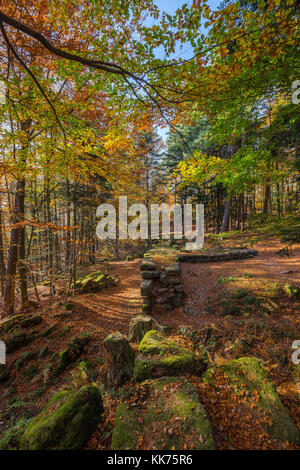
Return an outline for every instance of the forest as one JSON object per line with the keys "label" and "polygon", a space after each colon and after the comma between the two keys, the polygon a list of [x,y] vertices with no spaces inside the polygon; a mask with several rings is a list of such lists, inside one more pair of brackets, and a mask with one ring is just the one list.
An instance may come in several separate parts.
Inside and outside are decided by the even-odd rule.
{"label": "forest", "polygon": [[[182,453],[180,464],[190,464],[196,450],[300,450],[300,100],[299,5],[296,0],[87,0],[0,0],[0,451],[33,450],[169,451]],[[187,232],[178,234],[178,225],[187,223],[190,208],[190,229],[203,229],[204,245],[193,247]],[[151,216],[157,210],[157,231]],[[113,215],[113,228],[107,222],[111,211]]]}

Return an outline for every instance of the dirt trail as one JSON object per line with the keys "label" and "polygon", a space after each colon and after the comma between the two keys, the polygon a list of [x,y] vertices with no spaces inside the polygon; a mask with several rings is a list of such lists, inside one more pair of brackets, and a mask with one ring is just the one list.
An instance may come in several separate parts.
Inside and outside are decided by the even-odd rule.
{"label": "dirt trail", "polygon": [[131,318],[141,312],[140,277],[140,260],[136,260],[131,262],[111,262],[109,273],[119,275],[120,281],[118,285],[104,290],[98,293],[83,294],[75,297],[74,303],[81,306],[84,309],[81,311],[86,327],[92,326],[101,327],[107,330],[107,333],[117,330],[127,334],[129,323]]}

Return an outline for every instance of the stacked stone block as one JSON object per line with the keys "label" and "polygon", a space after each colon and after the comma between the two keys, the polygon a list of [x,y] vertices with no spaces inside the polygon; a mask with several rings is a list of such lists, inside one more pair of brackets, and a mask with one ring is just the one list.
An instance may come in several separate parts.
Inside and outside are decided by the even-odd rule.
{"label": "stacked stone block", "polygon": [[181,271],[179,262],[174,264],[174,265],[167,267],[160,271],[158,267],[150,257],[142,261],[140,268],[142,277],[141,288],[141,293],[143,300],[142,311],[149,314],[152,310],[154,305],[158,306],[163,311],[170,311],[184,304],[184,291],[181,282]]}

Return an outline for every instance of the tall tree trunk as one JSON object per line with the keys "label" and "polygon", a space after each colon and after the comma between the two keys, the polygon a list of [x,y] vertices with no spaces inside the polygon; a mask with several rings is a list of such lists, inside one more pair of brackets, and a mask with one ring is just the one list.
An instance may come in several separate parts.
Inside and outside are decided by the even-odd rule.
{"label": "tall tree trunk", "polygon": [[[19,256],[18,267],[20,287],[21,297],[21,304],[22,308],[28,307],[28,300],[27,277],[28,273],[26,261],[25,235],[25,227],[23,224],[19,229]],[[24,223],[25,207],[25,178],[22,178],[20,182],[19,191],[19,221]]]}
{"label": "tall tree trunk", "polygon": [[224,212],[221,229],[221,233],[228,231],[229,225],[230,206],[230,199],[225,202],[225,205]]}
{"label": "tall tree trunk", "polygon": [[50,179],[48,174],[44,174],[44,179],[45,203],[46,220],[47,224],[47,236],[48,254],[47,258],[48,264],[48,270],[49,286],[49,290],[50,296],[53,296],[54,292],[53,280],[54,274],[54,267],[53,263],[54,247],[53,232],[51,226],[52,218],[50,202]]}
{"label": "tall tree trunk", "polygon": [[237,209],[236,226],[236,230],[241,230],[242,214],[242,208],[244,196],[242,193],[241,195],[239,195],[237,203]]}
{"label": "tall tree trunk", "polygon": [[71,234],[70,230],[71,222],[71,210],[70,206],[71,202],[71,198],[70,185],[69,180],[66,181],[67,195],[67,222],[66,243],[66,259],[65,257],[66,263],[66,269],[70,269],[71,271]]}
{"label": "tall tree trunk", "polygon": [[19,228],[14,225],[18,223],[19,199],[19,193],[18,182],[15,197],[15,202],[13,212],[11,219],[11,223],[13,226],[11,233],[10,243],[5,280],[4,296],[3,309],[5,313],[10,314],[14,314],[15,290],[15,285],[18,255],[19,232]]}
{"label": "tall tree trunk", "polygon": [[3,297],[4,291],[5,269],[4,250],[3,230],[3,222],[4,220],[1,207],[0,208],[0,266],[1,286],[1,294]]}
{"label": "tall tree trunk", "polygon": [[21,295],[22,305],[26,303],[28,299],[27,288],[27,271],[25,261],[25,228],[22,222],[24,222],[25,196],[25,175],[26,153],[28,149],[28,140],[31,120],[29,119],[21,123],[21,129],[26,135],[26,141],[21,144],[21,161],[24,165],[23,174],[17,182],[14,207],[11,220],[12,226],[10,244],[7,264],[3,306],[4,312],[10,315],[14,313],[15,295],[15,290],[16,274],[19,256],[21,261],[19,270],[20,278]]}
{"label": "tall tree trunk", "polygon": [[271,187],[268,180],[268,182],[266,184],[265,189],[265,193],[263,207],[263,213],[266,214],[268,213],[269,207],[270,198],[271,192]]}

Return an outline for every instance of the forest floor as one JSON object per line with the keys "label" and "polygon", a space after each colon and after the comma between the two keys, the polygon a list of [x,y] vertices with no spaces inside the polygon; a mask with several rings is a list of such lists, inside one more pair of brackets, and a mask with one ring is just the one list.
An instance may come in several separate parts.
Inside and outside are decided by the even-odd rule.
{"label": "forest floor", "polygon": [[[185,305],[171,312],[153,311],[153,316],[159,324],[170,325],[175,332],[179,326],[186,325],[195,330],[199,340],[206,345],[212,363],[220,365],[232,359],[243,356],[255,356],[263,360],[271,379],[300,429],[300,389],[293,379],[291,356],[293,340],[300,340],[300,299],[294,299],[291,289],[300,284],[300,245],[295,245],[289,250],[276,239],[270,237],[251,245],[260,254],[252,259],[194,264],[182,263],[183,286],[187,295]],[[102,383],[105,371],[106,356],[102,341],[110,332],[118,330],[127,335],[130,319],[141,311],[139,259],[128,262],[110,262],[108,272],[119,276],[120,282],[117,286],[108,288],[98,293],[80,294],[71,299],[72,305],[69,311],[58,294],[53,299],[48,296],[47,286],[39,286],[39,292],[43,302],[31,311],[43,316],[43,323],[34,327],[37,337],[36,341],[10,354],[8,360],[12,381],[0,384],[0,435],[20,418],[27,419],[35,415],[45,403],[56,391],[80,384],[82,378],[68,367],[61,375],[48,380],[44,373],[49,363],[49,354],[63,350],[72,338],[84,334],[89,341],[78,362],[83,361],[88,365],[88,382]],[[118,389],[103,393],[106,418],[89,442],[88,449],[109,449],[111,433],[118,404],[131,382]],[[236,432],[236,439],[232,438],[229,443],[225,436],[228,426],[232,426],[230,419],[212,406],[207,397],[201,397],[201,387],[197,389],[210,416],[217,444],[219,449],[234,448],[247,449],[247,441]],[[22,354],[39,350],[48,347],[47,357],[41,358],[34,356],[21,367],[15,367]],[[247,238],[244,234],[223,243],[234,246]],[[40,334],[54,324],[53,333],[45,337]],[[37,373],[30,378],[27,372],[32,365]],[[101,268],[85,267],[84,274]],[[190,377],[197,387],[200,378]],[[56,285],[56,290],[60,291],[61,285]]]}

